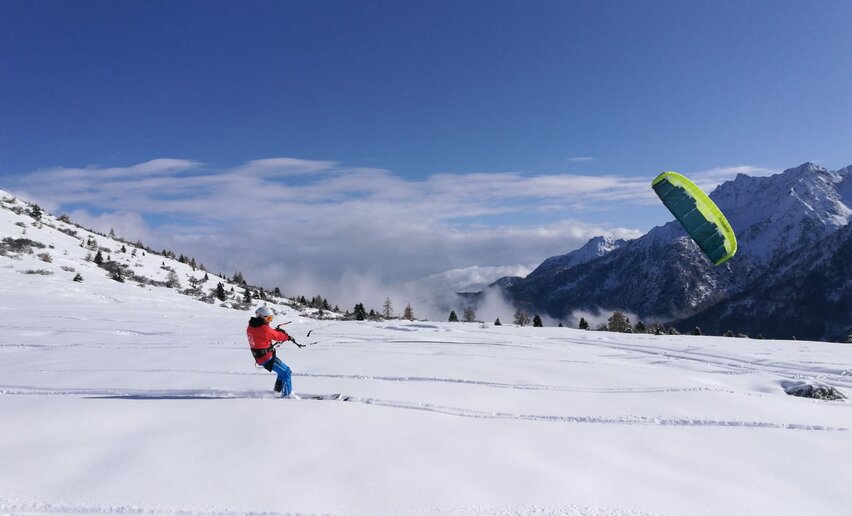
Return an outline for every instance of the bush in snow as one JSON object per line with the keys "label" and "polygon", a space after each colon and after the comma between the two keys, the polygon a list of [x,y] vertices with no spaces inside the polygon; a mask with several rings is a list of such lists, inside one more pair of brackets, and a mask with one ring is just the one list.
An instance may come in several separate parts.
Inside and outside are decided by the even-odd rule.
{"label": "bush in snow", "polygon": [[74,276],[73,281],[76,282],[83,282],[83,278],[80,273],[78,273]]}
{"label": "bush in snow", "polygon": [[844,394],[834,387],[820,382],[812,381],[799,381],[795,382],[790,381],[781,383],[786,393],[794,396],[825,400],[842,400],[847,398]]}
{"label": "bush in snow", "polygon": [[41,253],[37,255],[39,259],[47,263],[52,263],[52,258],[49,253]]}
{"label": "bush in snow", "polygon": [[6,256],[8,251],[9,252],[20,254],[26,253],[29,254],[34,254],[33,248],[43,249],[47,247],[43,244],[26,238],[17,238],[5,237],[0,242],[0,255]]}
{"label": "bush in snow", "polygon": [[22,274],[33,275],[52,275],[53,273],[54,272],[42,269],[29,269],[27,270],[21,271]]}

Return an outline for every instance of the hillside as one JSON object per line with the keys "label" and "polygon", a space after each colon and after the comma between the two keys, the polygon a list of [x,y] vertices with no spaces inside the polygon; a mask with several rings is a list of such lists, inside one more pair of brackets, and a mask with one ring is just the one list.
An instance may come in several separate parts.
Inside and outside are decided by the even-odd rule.
{"label": "hillside", "polygon": [[336,318],[341,315],[327,309],[305,306],[265,288],[248,284],[239,272],[231,277],[207,271],[194,258],[176,257],[171,251],[157,252],[138,242],[127,242],[114,235],[104,235],[75,224],[65,216],[57,217],[0,190],[0,265],[20,273],[42,278],[46,281],[67,282],[66,290],[71,297],[75,291],[81,291],[80,284],[92,285],[95,290],[116,283],[129,290],[142,288],[144,293],[165,290],[220,307],[247,310],[262,301],[279,310],[288,307],[298,309],[303,316],[310,317]]}

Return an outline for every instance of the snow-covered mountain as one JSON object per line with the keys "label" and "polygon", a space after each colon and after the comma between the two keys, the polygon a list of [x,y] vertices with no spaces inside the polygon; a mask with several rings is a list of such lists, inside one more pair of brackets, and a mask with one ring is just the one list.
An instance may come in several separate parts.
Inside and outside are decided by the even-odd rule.
{"label": "snow-covered mountain", "polygon": [[289,307],[299,309],[305,316],[335,318],[340,314],[314,307],[303,306],[284,296],[280,289],[276,292],[248,284],[239,273],[231,277],[209,271],[193,258],[177,256],[168,251],[158,252],[146,247],[140,242],[128,242],[115,235],[104,235],[75,224],[66,216],[55,216],[42,211],[40,207],[17,198],[0,189],[0,256],[18,265],[16,269],[18,273],[68,282],[70,292],[74,291],[73,284],[93,284],[96,290],[100,285],[118,283],[125,289],[165,290],[203,302],[228,308],[247,309],[257,302],[264,302],[279,310]]}
{"label": "snow-covered mountain", "polygon": [[615,239],[609,236],[598,236],[591,239],[584,245],[580,248],[566,254],[553,257],[547,259],[532,272],[528,277],[534,277],[552,272],[556,270],[566,269],[592,261],[617,249],[628,241],[621,239]]}
{"label": "snow-covered mountain", "polygon": [[852,223],[847,225],[812,245],[802,246],[785,257],[777,267],[772,267],[750,284],[745,291],[678,323],[685,328],[697,326],[707,333],[718,334],[734,329],[750,335],[819,338],[844,341],[852,334]]}
{"label": "snow-covered mountain", "polygon": [[[833,172],[810,162],[771,177],[751,177],[741,174],[714,190],[711,196],[726,215],[737,235],[739,247],[736,257],[718,268],[709,263],[678,222],[672,221],[593,260],[567,267],[548,267],[512,284],[503,291],[519,306],[546,313],[555,318],[570,318],[574,311],[590,312],[619,310],[635,314],[647,321],[668,321],[690,317],[720,302],[737,295],[746,296],[759,288],[758,278],[784,265],[792,253],[806,248],[817,254],[828,252],[826,246],[818,244],[849,224],[852,209],[852,166]],[[808,270],[816,262],[804,260],[797,262],[797,268]],[[811,338],[839,338],[835,333],[806,335]],[[772,312],[756,314],[772,325]],[[842,321],[832,321],[830,327],[843,327]],[[794,303],[780,298],[777,303]],[[543,265],[559,261],[551,258]],[[807,276],[801,270],[795,277]]]}

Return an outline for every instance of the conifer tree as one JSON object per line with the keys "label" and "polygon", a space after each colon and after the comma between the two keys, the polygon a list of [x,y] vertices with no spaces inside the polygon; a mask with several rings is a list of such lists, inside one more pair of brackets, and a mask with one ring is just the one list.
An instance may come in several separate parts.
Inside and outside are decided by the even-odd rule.
{"label": "conifer tree", "polygon": [[410,320],[408,321],[413,321],[415,318],[414,314],[413,309],[410,303],[408,303],[405,308],[404,310],[403,319]]}
{"label": "conifer tree", "polygon": [[533,327],[543,327],[543,323],[542,320],[538,314],[536,314],[533,318]]}
{"label": "conifer tree", "polygon": [[502,324],[499,317],[495,320],[494,325],[495,326],[502,326]]}
{"label": "conifer tree", "polygon": [[622,313],[616,310],[608,320],[608,324],[609,331],[618,332],[624,332],[622,333],[632,332],[632,328],[629,322],[629,318],[628,318]]}
{"label": "conifer tree", "polygon": [[219,282],[217,285],[216,290],[216,297],[221,301],[225,301],[227,297],[223,283]]}
{"label": "conifer tree", "polygon": [[579,323],[578,328],[582,330],[588,330],[590,329],[589,324],[585,319],[586,318],[581,317]]}
{"label": "conifer tree", "polygon": [[100,250],[96,253],[94,260],[94,263],[100,266],[104,263],[104,260],[102,254]]}
{"label": "conifer tree", "polygon": [[636,325],[635,329],[636,333],[647,333],[647,327],[644,323],[644,322],[640,320]]}
{"label": "conifer tree", "polygon": [[524,311],[519,309],[516,312],[514,316],[514,324],[521,326],[526,326],[530,321],[529,317]]}
{"label": "conifer tree", "polygon": [[393,309],[392,302],[388,296],[383,304],[382,314],[386,319],[390,319],[393,315]]}
{"label": "conifer tree", "polygon": [[367,319],[367,314],[363,303],[357,303],[354,308],[354,315],[356,320],[362,321]]}
{"label": "conifer tree", "polygon": [[459,322],[458,316],[457,315],[454,310],[452,311],[451,311],[449,315],[448,322]]}
{"label": "conifer tree", "polygon": [[42,210],[38,204],[32,204],[32,205],[29,211],[30,216],[36,220],[40,220],[43,214]]}

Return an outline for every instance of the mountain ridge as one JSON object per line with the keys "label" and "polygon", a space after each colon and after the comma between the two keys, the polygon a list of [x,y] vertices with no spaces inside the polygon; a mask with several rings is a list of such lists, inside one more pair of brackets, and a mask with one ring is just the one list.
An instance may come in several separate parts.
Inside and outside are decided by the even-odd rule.
{"label": "mountain ridge", "polygon": [[[771,176],[754,177],[741,174],[717,187],[710,195],[725,214],[737,234],[740,249],[733,259],[719,267],[711,265],[676,220],[654,228],[646,234],[592,260],[569,267],[536,269],[539,273],[513,282],[501,292],[520,309],[544,313],[556,319],[572,319],[575,312],[605,312],[615,310],[629,312],[645,320],[662,322],[685,321],[735,296],[748,296],[748,291],[757,291],[758,286],[752,283],[770,271],[784,266],[789,255],[803,249],[814,249],[817,254],[829,237],[848,225],[852,215],[852,166],[832,171],[809,162]],[[844,336],[832,331],[808,338],[836,338]],[[810,268],[806,260],[796,261],[798,268]],[[554,263],[559,257],[554,257],[542,263]],[[803,274],[794,274],[786,278],[800,278]]]}

